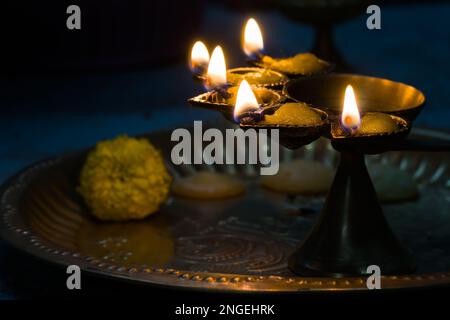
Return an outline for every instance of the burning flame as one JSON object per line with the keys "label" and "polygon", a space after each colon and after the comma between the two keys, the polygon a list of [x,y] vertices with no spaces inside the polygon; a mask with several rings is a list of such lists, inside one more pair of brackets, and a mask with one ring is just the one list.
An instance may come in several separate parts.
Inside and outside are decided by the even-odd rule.
{"label": "burning flame", "polygon": [[262,34],[260,29],[255,19],[251,18],[247,22],[245,27],[244,36],[243,49],[246,55],[250,57],[261,52],[264,47]]}
{"label": "burning flame", "polygon": [[226,71],[226,67],[224,55],[221,47],[217,46],[212,53],[210,61],[208,66],[207,75],[206,86],[208,90],[210,90],[219,87],[225,86],[227,83]]}
{"label": "burning flame", "polygon": [[210,56],[208,50],[204,43],[200,41],[197,41],[193,46],[191,52],[191,68],[193,69],[198,68],[205,67],[209,64]]}
{"label": "burning flame", "polygon": [[355,96],[354,91],[351,85],[347,85],[345,92],[345,95],[343,109],[341,117],[341,122],[343,126],[347,129],[351,131],[358,129],[361,123],[359,110],[357,105]]}
{"label": "burning flame", "polygon": [[234,111],[234,120],[238,121],[240,115],[246,112],[254,111],[259,109],[259,105],[257,100],[248,82],[244,79],[240,84],[237,93],[236,101]]}

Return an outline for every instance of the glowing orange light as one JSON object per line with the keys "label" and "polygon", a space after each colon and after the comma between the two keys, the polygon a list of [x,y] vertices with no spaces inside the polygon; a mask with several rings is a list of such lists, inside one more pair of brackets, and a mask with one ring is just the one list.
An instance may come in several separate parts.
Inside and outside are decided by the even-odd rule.
{"label": "glowing orange light", "polygon": [[201,68],[205,68],[205,70],[209,62],[210,58],[210,56],[207,48],[203,42],[199,41],[197,41],[193,46],[191,52],[191,67],[192,69]]}
{"label": "glowing orange light", "polygon": [[356,101],[354,91],[351,85],[346,86],[342,115],[341,116],[341,122],[344,127],[349,130],[355,130],[359,128],[361,122],[360,115]]}
{"label": "glowing orange light", "polygon": [[252,90],[249,84],[245,79],[240,84],[238,89],[235,106],[234,111],[234,119],[237,121],[242,113],[257,110],[259,109],[259,105],[255,95]]}
{"label": "glowing orange light", "polygon": [[221,47],[217,46],[212,53],[210,61],[208,66],[206,83],[205,84],[208,90],[210,90],[219,87],[225,86],[227,83],[226,69],[226,65],[224,55]]}
{"label": "glowing orange light", "polygon": [[244,34],[243,49],[246,55],[250,57],[261,52],[264,47],[262,34],[258,24],[255,19],[251,18],[247,22],[245,27]]}

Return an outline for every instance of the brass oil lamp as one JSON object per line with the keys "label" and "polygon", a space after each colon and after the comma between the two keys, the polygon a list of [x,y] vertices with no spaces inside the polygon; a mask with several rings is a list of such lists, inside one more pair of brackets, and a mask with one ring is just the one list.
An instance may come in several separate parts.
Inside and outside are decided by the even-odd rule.
{"label": "brass oil lamp", "polygon": [[[293,74],[284,74],[291,79],[285,83],[281,92],[262,86],[251,86],[245,77],[241,79],[239,87],[229,86],[223,54],[218,63],[213,54],[204,78],[208,92],[190,99],[189,104],[221,112],[227,119],[240,125],[244,129],[278,129],[281,144],[288,148],[295,149],[308,144],[322,137],[330,139],[332,147],[340,154],[340,162],[320,216],[315,226],[304,242],[296,250],[289,259],[289,267],[294,273],[309,276],[348,276],[365,275],[369,265],[378,265],[384,275],[414,272],[416,264],[410,252],[403,247],[387,223],[365,164],[365,155],[397,150],[449,151],[449,144],[429,143],[407,139],[413,122],[425,104],[425,94],[411,86],[381,78],[347,74],[322,74],[325,72],[306,73],[299,77]],[[244,50],[252,64],[267,70],[273,70],[264,61],[262,36],[256,21],[249,20],[244,33]],[[295,107],[289,101],[296,102]]]}

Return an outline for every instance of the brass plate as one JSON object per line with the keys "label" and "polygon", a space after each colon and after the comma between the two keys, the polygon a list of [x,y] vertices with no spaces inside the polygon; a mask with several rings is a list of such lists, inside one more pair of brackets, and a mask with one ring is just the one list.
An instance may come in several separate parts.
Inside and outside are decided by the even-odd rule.
{"label": "brass plate", "polygon": [[[103,223],[92,219],[75,190],[79,170],[87,151],[39,162],[25,169],[4,183],[1,190],[0,219],[0,235],[14,246],[37,257],[62,265],[78,264],[84,271],[112,278],[120,278],[131,282],[179,288],[222,291],[285,292],[352,290],[366,290],[366,278],[307,278],[294,275],[286,268],[286,260],[293,249],[307,234],[318,214],[309,212],[320,210],[324,197],[290,197],[261,189],[258,184],[258,168],[254,166],[188,166],[170,167],[175,178],[200,169],[224,171],[241,176],[248,184],[247,195],[224,201],[204,202],[171,197],[160,212],[143,221],[126,223]],[[450,159],[448,154],[392,152],[381,156],[371,156],[367,161],[392,163],[409,172],[420,184],[421,197],[416,201],[384,206],[386,217],[401,240],[413,251],[419,266],[417,274],[382,277],[382,289],[417,287],[450,284]],[[282,149],[281,157],[285,162],[297,157],[319,160],[330,165],[335,165],[337,153],[332,150],[327,140],[321,139],[296,151]],[[166,157],[170,155],[170,131],[148,135],[150,139],[163,150]],[[414,132],[420,136],[450,139],[450,135],[441,132],[419,129]],[[310,210],[298,210],[299,206]]]}

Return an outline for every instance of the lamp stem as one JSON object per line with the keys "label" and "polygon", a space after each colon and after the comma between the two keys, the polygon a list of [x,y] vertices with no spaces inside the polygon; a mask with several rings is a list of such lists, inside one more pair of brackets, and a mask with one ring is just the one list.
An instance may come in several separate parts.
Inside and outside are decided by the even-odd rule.
{"label": "lamp stem", "polygon": [[415,268],[415,263],[408,251],[402,247],[396,236],[392,232],[384,216],[364,161],[364,154],[356,152],[342,151],[338,168],[332,185],[327,197],[324,207],[317,223],[307,238],[294,253],[290,258],[289,267],[295,273],[310,276],[326,276],[361,275],[366,274],[367,267],[371,265],[379,265],[382,274],[390,274],[411,273]]}

